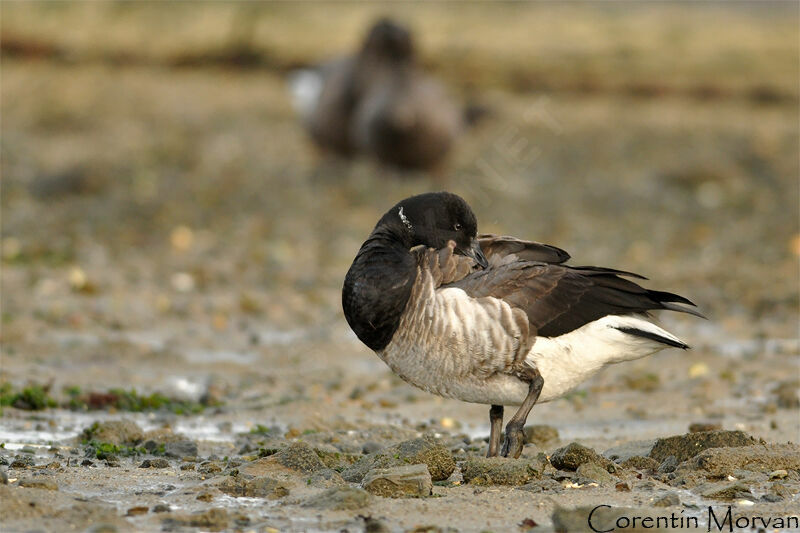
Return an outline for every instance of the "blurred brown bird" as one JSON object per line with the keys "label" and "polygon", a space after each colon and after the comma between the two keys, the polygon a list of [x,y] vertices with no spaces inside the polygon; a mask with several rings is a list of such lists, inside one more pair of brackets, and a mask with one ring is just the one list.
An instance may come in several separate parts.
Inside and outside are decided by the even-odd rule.
{"label": "blurred brown bird", "polygon": [[406,169],[432,169],[443,161],[455,139],[467,124],[466,115],[447,95],[442,85],[422,72],[416,65],[414,46],[410,30],[388,19],[380,19],[370,30],[360,50],[354,55],[334,60],[321,66],[314,71],[305,71],[295,74],[292,85],[296,103],[302,114],[311,136],[321,148],[349,157],[358,154],[367,154],[388,165]]}

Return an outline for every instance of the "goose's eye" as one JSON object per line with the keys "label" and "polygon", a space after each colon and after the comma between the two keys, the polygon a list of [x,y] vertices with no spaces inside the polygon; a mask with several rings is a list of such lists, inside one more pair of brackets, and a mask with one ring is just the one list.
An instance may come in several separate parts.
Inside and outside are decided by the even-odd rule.
{"label": "goose's eye", "polygon": [[456,231],[460,231],[462,229],[462,225],[460,223],[456,223],[454,226],[454,230]]}

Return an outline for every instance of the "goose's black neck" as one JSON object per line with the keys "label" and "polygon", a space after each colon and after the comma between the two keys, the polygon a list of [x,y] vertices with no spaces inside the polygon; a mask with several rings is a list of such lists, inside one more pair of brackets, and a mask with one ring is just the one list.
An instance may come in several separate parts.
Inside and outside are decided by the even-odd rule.
{"label": "goose's black neck", "polygon": [[386,223],[382,219],[361,247],[345,278],[342,296],[342,303],[345,316],[349,324],[360,340],[375,351],[382,350],[389,343],[397,328],[410,295],[416,276],[417,262],[409,251],[412,244],[411,237],[400,224],[392,222]]}

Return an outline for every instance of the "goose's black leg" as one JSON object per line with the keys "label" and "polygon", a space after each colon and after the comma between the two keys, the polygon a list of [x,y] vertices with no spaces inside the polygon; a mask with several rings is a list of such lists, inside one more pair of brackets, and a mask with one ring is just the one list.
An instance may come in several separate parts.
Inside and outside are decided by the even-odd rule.
{"label": "goose's black leg", "polygon": [[500,446],[500,441],[502,433],[502,426],[504,409],[502,405],[492,405],[490,409],[490,427],[489,448],[487,453],[487,457],[492,457],[497,456],[498,450]]}
{"label": "goose's black leg", "polygon": [[524,443],[524,438],[523,429],[530,411],[535,404],[541,391],[544,381],[538,370],[533,368],[526,367],[523,372],[519,377],[529,382],[529,391],[525,399],[517,411],[510,420],[506,427],[506,435],[502,450],[501,455],[505,457],[511,456],[517,459],[521,454]]}

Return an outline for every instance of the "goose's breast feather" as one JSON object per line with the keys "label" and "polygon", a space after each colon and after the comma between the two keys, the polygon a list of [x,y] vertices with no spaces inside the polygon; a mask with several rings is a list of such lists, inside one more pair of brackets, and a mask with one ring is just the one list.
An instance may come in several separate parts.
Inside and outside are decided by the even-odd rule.
{"label": "goose's breast feather", "polygon": [[490,397],[499,401],[507,388],[508,403],[518,403],[520,390],[525,388],[525,384],[514,376],[514,370],[524,363],[531,342],[527,317],[523,311],[493,297],[473,298],[460,288],[437,285],[437,269],[431,269],[426,261],[421,261],[412,291],[399,325],[390,343],[377,353],[400,377],[419,388],[442,396],[483,403]]}

